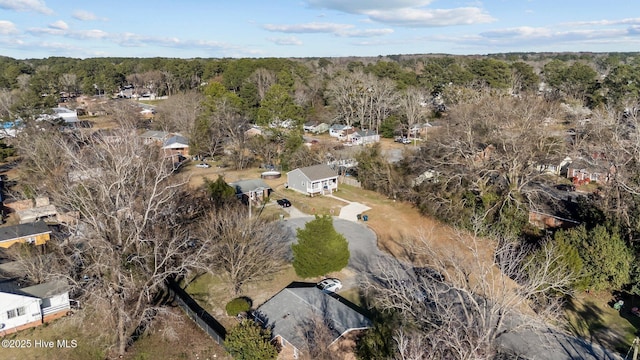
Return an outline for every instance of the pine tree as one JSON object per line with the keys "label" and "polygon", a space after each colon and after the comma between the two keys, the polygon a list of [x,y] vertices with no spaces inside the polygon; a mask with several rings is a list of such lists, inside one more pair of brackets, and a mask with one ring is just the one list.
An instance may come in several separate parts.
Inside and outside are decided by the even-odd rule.
{"label": "pine tree", "polygon": [[346,239],[334,229],[332,217],[327,215],[321,216],[316,215],[316,218],[306,224],[304,229],[297,229],[298,244],[292,244],[293,258],[294,256],[293,265],[296,272],[301,277],[306,278],[324,275],[330,272],[339,271],[347,266],[350,255],[348,248],[348,243]]}

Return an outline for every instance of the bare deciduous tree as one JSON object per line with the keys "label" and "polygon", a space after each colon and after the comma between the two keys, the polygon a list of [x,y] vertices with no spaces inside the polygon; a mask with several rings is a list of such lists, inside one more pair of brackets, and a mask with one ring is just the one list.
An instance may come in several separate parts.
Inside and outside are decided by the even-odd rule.
{"label": "bare deciduous tree", "polygon": [[178,132],[190,139],[193,137],[196,124],[196,120],[202,113],[203,109],[202,102],[204,98],[201,93],[192,91],[191,92],[179,93],[172,96],[160,103],[157,108],[157,114],[154,120],[154,127],[156,124],[165,131],[172,132]]}
{"label": "bare deciduous tree", "polygon": [[547,244],[537,257],[531,257],[526,249],[504,239],[499,242],[480,236],[478,227],[474,233],[458,234],[458,247],[439,248],[431,244],[428,234],[422,234],[412,243],[406,244],[407,254],[416,264],[408,268],[393,262],[382,264],[375,281],[368,281],[368,289],[374,291],[378,305],[385,309],[399,311],[410,324],[426,336],[412,335],[410,339],[402,336],[396,341],[405,348],[409,359],[414,355],[415,345],[406,342],[420,341],[425,352],[439,358],[472,359],[489,357],[494,355],[497,339],[503,334],[553,318],[558,319],[560,298],[554,295],[568,293],[575,276],[559,261],[562,256],[551,243]]}
{"label": "bare deciduous tree", "polygon": [[184,192],[186,180],[175,174],[171,163],[156,146],[145,146],[132,127],[124,127],[106,136],[94,137],[83,142],[58,142],[54,143],[68,170],[82,175],[47,189],[53,201],[59,208],[76,210],[80,215],[78,228],[69,240],[60,247],[67,265],[64,276],[71,282],[84,303],[104,312],[105,329],[113,336],[114,351],[122,355],[131,343],[133,334],[143,331],[163,308],[158,296],[164,288],[167,279],[183,276],[194,269],[203,267],[209,248],[207,242],[193,243],[193,224],[207,208],[206,202],[198,201],[198,196]]}
{"label": "bare deciduous tree", "polygon": [[202,225],[200,232],[200,237],[210,244],[211,258],[211,272],[216,273],[223,273],[228,279],[236,295],[241,292],[243,285],[249,282],[266,278],[281,270],[285,263],[288,249],[286,245],[287,234],[285,228],[277,222],[270,222],[258,216],[248,217],[247,209],[243,206],[230,206],[218,210],[206,221]]}

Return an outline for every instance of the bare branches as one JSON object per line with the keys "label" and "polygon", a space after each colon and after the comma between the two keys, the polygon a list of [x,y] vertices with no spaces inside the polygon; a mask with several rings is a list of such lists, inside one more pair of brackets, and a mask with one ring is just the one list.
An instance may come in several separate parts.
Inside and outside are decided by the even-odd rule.
{"label": "bare branches", "polygon": [[268,277],[280,270],[284,264],[288,253],[288,248],[285,243],[286,236],[284,227],[276,222],[268,222],[259,217],[247,218],[245,210],[235,206],[229,206],[219,210],[203,223],[199,231],[201,239],[208,244],[211,263],[209,270],[215,273],[222,272],[228,279],[231,284],[235,294],[239,294],[245,283]]}
{"label": "bare branches", "polygon": [[399,311],[409,326],[419,329],[416,334],[408,335],[403,330],[397,334],[396,340],[404,358],[414,358],[417,342],[429,355],[437,354],[435,358],[451,358],[464,359],[485,358],[494,353],[497,339],[503,334],[534,323],[531,319],[547,320],[549,316],[557,315],[559,300],[556,294],[567,294],[569,287],[576,278],[567,269],[559,264],[562,255],[549,242],[535,258],[525,249],[506,239],[499,241],[480,236],[483,227],[476,227],[473,233],[459,233],[454,246],[440,248],[433,246],[427,231],[405,245],[413,264],[409,266],[389,260],[381,265],[378,273],[372,274],[374,279],[366,282],[365,287],[374,293],[377,305],[383,309]]}

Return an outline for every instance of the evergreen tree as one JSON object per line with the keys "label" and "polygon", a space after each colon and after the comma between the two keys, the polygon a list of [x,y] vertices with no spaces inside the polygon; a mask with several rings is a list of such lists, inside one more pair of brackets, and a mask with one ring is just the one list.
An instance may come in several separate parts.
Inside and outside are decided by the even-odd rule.
{"label": "evergreen tree", "polygon": [[221,175],[219,175],[217,181],[212,181],[206,178],[204,180],[204,185],[212,200],[216,208],[219,208],[227,204],[235,201],[236,190],[233,187],[229,186]]}
{"label": "evergreen tree", "polygon": [[306,224],[304,229],[297,229],[298,243],[292,245],[294,259],[293,264],[296,273],[303,278],[307,278],[324,275],[330,272],[339,271],[347,266],[350,255],[347,240],[334,229],[332,217],[327,215],[321,216],[316,215],[316,218]]}
{"label": "evergreen tree", "polygon": [[224,342],[224,345],[227,351],[234,359],[241,360],[252,360],[275,359],[278,354],[277,350],[270,342],[271,338],[271,334],[269,330],[263,329],[254,322],[250,320],[244,320],[229,331]]}

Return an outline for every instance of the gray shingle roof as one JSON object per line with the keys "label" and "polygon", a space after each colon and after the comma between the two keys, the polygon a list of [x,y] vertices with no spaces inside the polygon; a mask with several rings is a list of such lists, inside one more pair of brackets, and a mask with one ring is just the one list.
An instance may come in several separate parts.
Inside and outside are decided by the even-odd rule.
{"label": "gray shingle roof", "polygon": [[0,227],[0,241],[6,241],[40,234],[52,232],[43,221],[37,221],[39,222],[28,223],[17,225],[12,226]]}
{"label": "gray shingle roof", "polygon": [[248,180],[243,180],[235,182],[228,184],[236,190],[236,194],[245,194],[254,191],[259,190],[270,189],[270,186],[265,183],[262,179],[252,179]]}
{"label": "gray shingle roof", "polygon": [[334,297],[323,292],[315,287],[287,287],[271,298],[257,309],[258,318],[266,322],[272,329],[272,336],[280,336],[297,348],[304,349],[306,341],[303,335],[305,327],[309,325],[309,321],[317,317],[332,325],[333,339],[334,341],[347,331],[351,330],[368,328],[371,324],[369,319],[340,300],[346,301],[338,296]]}
{"label": "gray shingle roof", "polygon": [[321,164],[310,166],[298,169],[311,181],[321,180],[329,178],[338,177],[337,172],[327,165]]}

